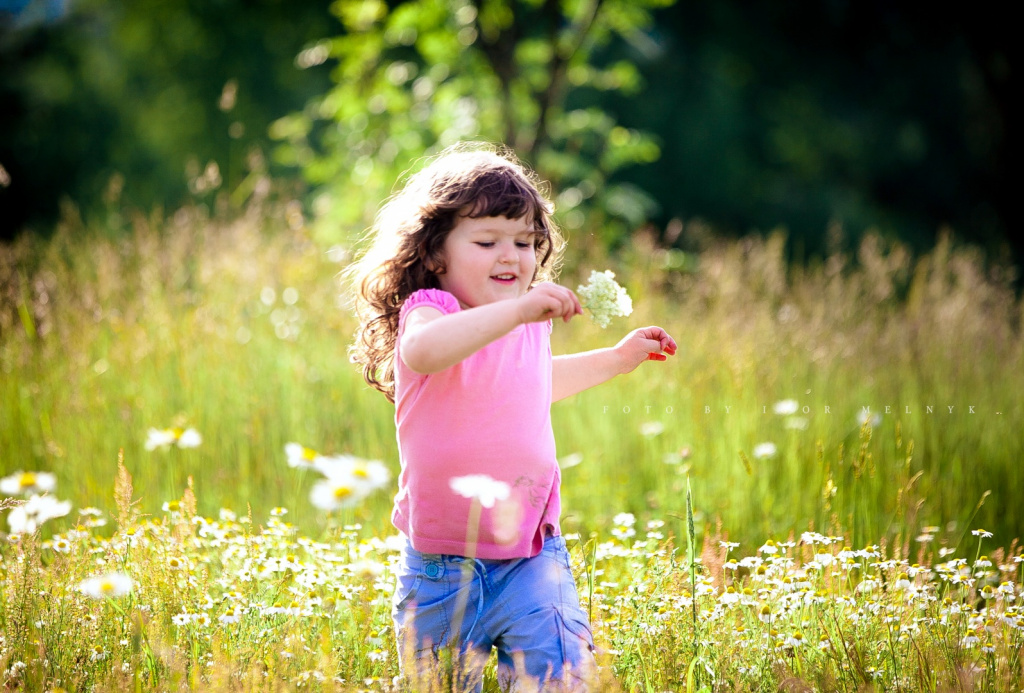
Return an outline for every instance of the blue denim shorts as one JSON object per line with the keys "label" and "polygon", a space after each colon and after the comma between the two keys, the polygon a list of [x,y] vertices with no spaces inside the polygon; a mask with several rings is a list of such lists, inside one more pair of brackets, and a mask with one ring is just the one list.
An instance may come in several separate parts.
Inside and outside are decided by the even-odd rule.
{"label": "blue denim shorts", "polygon": [[594,645],[589,619],[581,609],[564,538],[547,536],[541,553],[529,559],[489,560],[417,552],[406,539],[399,561],[393,613],[400,662],[405,680],[415,681],[437,666],[440,649],[455,653],[460,663],[459,688],[481,690],[483,667],[493,647],[498,651],[498,676],[503,688],[527,676],[548,690],[559,680],[574,690],[582,688],[594,672]]}

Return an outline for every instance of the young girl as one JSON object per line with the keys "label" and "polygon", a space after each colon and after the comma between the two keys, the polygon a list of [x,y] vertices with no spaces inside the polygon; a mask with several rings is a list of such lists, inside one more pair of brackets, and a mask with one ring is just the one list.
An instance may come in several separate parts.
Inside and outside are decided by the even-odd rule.
{"label": "young girl", "polygon": [[[553,319],[569,320],[583,311],[574,292],[550,282],[563,246],[548,203],[529,172],[510,155],[479,144],[448,149],[414,177],[383,208],[374,227],[372,246],[355,267],[359,329],[351,357],[362,366],[366,381],[394,402],[401,469],[392,520],[404,539],[393,611],[402,674],[414,682],[434,671],[442,649],[454,654],[464,676],[456,685],[480,690],[483,666],[493,646],[498,651],[499,677],[504,686],[530,679],[547,690],[559,682],[578,688],[593,674],[593,642],[588,618],[580,606],[560,525],[560,477],[550,416],[551,403],[633,370],[645,360],[663,361],[676,352],[676,343],[661,327],[633,330],[614,347],[552,358],[549,340]],[[501,491],[483,503],[452,492],[451,479],[475,475],[491,477]]]}

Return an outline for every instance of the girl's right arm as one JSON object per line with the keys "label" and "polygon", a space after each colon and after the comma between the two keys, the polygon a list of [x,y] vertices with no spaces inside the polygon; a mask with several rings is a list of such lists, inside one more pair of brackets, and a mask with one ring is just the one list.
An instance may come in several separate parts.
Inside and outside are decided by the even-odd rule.
{"label": "girl's right arm", "polygon": [[508,333],[520,324],[544,321],[560,317],[567,321],[582,311],[579,301],[571,290],[546,282],[536,286],[519,298],[499,301],[449,314],[445,314],[430,306],[415,307],[406,317],[401,340],[400,357],[412,371],[422,374],[437,373],[460,362],[483,347]]}

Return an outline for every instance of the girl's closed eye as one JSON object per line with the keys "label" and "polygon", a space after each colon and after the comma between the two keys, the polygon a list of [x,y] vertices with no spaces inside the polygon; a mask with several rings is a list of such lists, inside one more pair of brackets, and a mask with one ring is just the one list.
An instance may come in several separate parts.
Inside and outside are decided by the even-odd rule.
{"label": "girl's closed eye", "polygon": [[474,243],[480,247],[486,248],[490,248],[494,246],[494,242],[487,242],[478,241],[478,242]]}

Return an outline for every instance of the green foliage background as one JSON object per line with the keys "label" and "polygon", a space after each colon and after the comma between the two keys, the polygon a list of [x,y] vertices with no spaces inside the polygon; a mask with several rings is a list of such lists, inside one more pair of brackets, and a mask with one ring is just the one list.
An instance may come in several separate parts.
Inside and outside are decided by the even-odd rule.
{"label": "green foliage background", "polygon": [[926,250],[944,225],[1003,259],[1016,247],[1013,155],[1018,137],[1016,54],[1008,23],[991,22],[986,11],[921,13],[900,3],[811,4],[597,0],[420,0],[388,3],[378,0],[151,1],[117,5],[81,0],[43,22],[29,20],[60,4],[43,0],[5,0],[0,9],[0,184],[0,237],[12,237],[27,224],[38,233],[50,232],[62,198],[119,233],[128,209],[174,208],[186,200],[238,209],[247,199],[277,190],[304,191],[306,207],[328,232],[343,236],[363,228],[379,197],[411,160],[453,139],[473,137],[507,142],[554,183],[566,221],[600,244],[615,246],[649,220],[669,244],[678,242],[677,221],[705,220],[719,234],[788,228],[795,256],[826,255],[837,243],[850,250],[868,228]]}
{"label": "green foliage background", "polygon": [[619,242],[645,221],[655,202],[642,192],[610,180],[623,167],[657,159],[659,149],[649,134],[621,127],[610,114],[598,107],[568,108],[576,93],[587,89],[636,95],[641,83],[634,64],[622,59],[602,66],[596,58],[612,41],[653,26],[652,9],[666,0],[553,3],[481,3],[420,0],[390,8],[383,2],[339,2],[332,6],[345,33],[324,43],[324,55],[337,59],[332,89],[300,113],[275,122],[270,133],[289,144],[278,151],[288,162],[303,165],[308,178],[321,187],[316,212],[329,230],[358,234],[400,175],[426,154],[468,138],[504,143],[533,165],[557,194],[563,222],[571,228],[601,229],[605,243]]}

